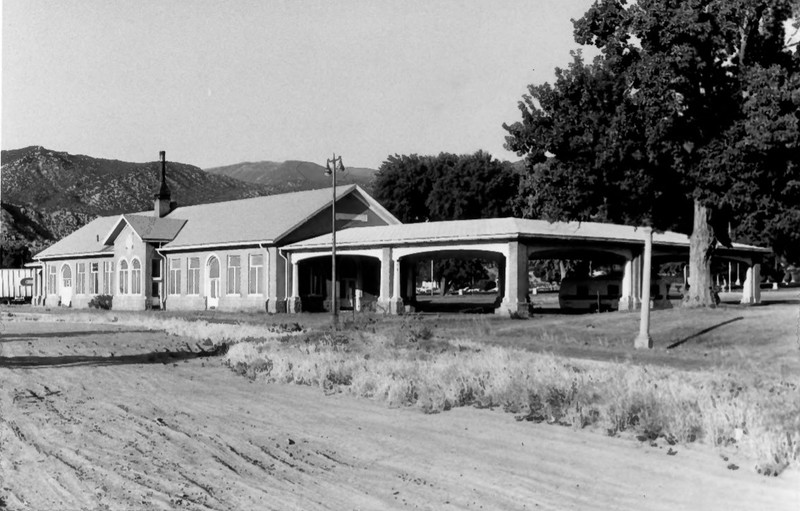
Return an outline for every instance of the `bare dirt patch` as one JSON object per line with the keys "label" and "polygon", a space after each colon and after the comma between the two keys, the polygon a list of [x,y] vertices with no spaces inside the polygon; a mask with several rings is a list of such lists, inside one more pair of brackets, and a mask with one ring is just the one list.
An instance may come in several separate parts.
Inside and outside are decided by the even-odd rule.
{"label": "bare dirt patch", "polygon": [[216,358],[203,357],[194,341],[157,332],[102,325],[4,321],[0,365],[0,503],[11,509],[376,509],[399,508],[440,509],[796,509],[800,498],[800,478],[795,471],[767,479],[747,470],[728,469],[742,460],[722,460],[719,455],[696,444],[688,447],[612,438],[567,428],[514,421],[512,414],[466,408],[430,415],[337,394],[326,396],[318,389],[288,385],[264,385],[236,375]]}

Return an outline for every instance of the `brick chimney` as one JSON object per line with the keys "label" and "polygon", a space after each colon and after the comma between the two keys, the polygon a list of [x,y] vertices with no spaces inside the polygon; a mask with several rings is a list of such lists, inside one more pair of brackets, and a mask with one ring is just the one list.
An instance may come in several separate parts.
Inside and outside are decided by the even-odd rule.
{"label": "brick chimney", "polygon": [[171,193],[166,181],[166,170],[165,151],[160,151],[161,171],[161,180],[159,192],[155,194],[154,209],[154,216],[160,218],[166,215],[176,207],[176,203],[171,200]]}

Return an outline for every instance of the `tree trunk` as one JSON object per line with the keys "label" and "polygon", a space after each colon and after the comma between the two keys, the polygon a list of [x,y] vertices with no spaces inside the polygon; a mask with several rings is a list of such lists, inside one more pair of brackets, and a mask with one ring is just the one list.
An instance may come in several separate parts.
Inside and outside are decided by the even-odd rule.
{"label": "tree trunk", "polygon": [[695,200],[694,206],[693,229],[690,238],[690,250],[689,259],[690,265],[688,283],[689,287],[688,292],[684,296],[683,307],[716,307],[712,289],[713,285],[710,266],[712,250],[715,244],[714,233],[708,222],[709,217],[707,208]]}

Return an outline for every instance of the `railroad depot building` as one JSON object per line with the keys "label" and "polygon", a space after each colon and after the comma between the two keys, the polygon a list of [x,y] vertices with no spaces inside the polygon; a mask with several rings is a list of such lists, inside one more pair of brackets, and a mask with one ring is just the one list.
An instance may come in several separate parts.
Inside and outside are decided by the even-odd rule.
{"label": "railroad depot building", "polygon": [[[416,303],[416,269],[420,262],[440,258],[478,258],[495,262],[499,270],[496,313],[527,313],[529,304],[528,259],[612,258],[624,272],[618,284],[603,290],[603,295],[612,295],[614,307],[627,311],[641,306],[644,229],[612,224],[561,222],[508,218],[403,224],[357,185],[337,186],[335,204],[337,240],[337,285],[331,283],[333,191],[329,188],[178,208],[166,183],[166,165],[162,157],[161,185],[151,211],[98,218],[34,256],[34,305],[86,308],[97,295],[111,295],[115,310],[143,310],[147,309],[288,312],[329,310],[332,292],[338,293],[340,308],[398,313]],[[736,244],[731,248],[721,248],[718,255],[747,266],[742,303],[760,302],[759,262],[767,249]],[[689,241],[686,235],[670,232],[653,234],[653,262],[688,260]],[[668,296],[668,290],[655,290],[652,296]]]}

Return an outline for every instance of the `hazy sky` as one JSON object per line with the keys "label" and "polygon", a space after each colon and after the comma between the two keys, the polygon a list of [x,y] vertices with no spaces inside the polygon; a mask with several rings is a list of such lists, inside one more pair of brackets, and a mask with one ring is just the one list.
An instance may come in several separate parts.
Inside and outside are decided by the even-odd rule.
{"label": "hazy sky", "polygon": [[370,1],[54,0],[2,0],[2,149],[39,145],[55,150],[130,161],[156,161],[159,150],[166,150],[168,159],[206,167],[249,161],[299,159],[322,163],[334,152],[343,156],[345,165],[378,167],[389,154],[489,151],[498,158],[516,160],[517,156],[504,150],[504,123],[520,119],[517,104],[528,84],[552,81],[555,66],[567,66],[574,44],[570,19],[580,17],[593,0]]}

